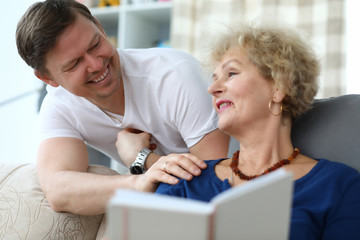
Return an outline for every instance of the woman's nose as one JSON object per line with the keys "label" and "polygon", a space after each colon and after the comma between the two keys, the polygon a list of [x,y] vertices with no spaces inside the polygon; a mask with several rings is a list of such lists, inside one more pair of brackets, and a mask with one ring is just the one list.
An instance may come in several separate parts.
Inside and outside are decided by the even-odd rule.
{"label": "woman's nose", "polygon": [[208,88],[208,93],[214,96],[215,96],[221,93],[223,90],[222,88],[219,80],[217,80],[213,82]]}

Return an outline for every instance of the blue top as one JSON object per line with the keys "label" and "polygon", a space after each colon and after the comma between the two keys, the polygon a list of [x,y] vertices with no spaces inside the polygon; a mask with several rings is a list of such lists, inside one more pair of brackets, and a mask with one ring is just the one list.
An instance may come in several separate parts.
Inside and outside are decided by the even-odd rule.
{"label": "blue top", "polygon": [[[360,239],[360,174],[354,169],[344,164],[336,162],[332,162],[325,159],[320,159],[310,172],[303,177],[295,181],[292,210],[290,233],[290,240],[303,240],[322,239],[326,240],[353,239]],[[194,177],[191,181],[181,180],[177,185],[160,184],[156,192],[157,193],[204,201],[209,202],[213,197],[222,192],[231,188],[228,179],[221,181],[215,173],[215,165],[224,159],[206,161],[208,166],[199,177]]]}

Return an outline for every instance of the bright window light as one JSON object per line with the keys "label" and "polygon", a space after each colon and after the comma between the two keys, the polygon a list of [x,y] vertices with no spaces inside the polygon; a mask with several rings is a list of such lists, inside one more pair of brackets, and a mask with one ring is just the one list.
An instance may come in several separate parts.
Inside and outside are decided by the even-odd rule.
{"label": "bright window light", "polygon": [[347,9],[346,7],[347,25],[347,68],[346,72],[347,86],[347,94],[360,94],[360,81],[359,71],[360,65],[359,67],[360,47],[360,32],[358,31],[358,27],[360,20],[360,16],[359,12],[360,8],[360,1],[354,0],[346,0]]}

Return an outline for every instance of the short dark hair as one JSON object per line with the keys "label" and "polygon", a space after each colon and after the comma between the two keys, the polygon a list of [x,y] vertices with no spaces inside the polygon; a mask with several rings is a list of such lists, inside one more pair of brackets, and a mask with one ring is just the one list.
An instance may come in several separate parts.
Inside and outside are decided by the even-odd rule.
{"label": "short dark hair", "polygon": [[92,15],[87,7],[80,3],[74,0],[47,0],[43,2],[38,2],[29,7],[29,8],[19,21],[16,32],[16,41],[19,54],[29,66],[41,73],[46,73],[46,54],[55,46],[58,36],[70,25],[75,21],[77,12],[93,22],[99,27],[100,27],[98,22]]}

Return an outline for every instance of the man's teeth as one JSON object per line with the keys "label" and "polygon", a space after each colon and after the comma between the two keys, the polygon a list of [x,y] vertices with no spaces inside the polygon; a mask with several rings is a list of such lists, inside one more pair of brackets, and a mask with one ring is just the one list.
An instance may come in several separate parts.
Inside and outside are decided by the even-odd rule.
{"label": "man's teeth", "polygon": [[109,70],[107,67],[105,71],[98,79],[96,79],[92,81],[90,81],[96,83],[101,81],[108,75],[109,71]]}
{"label": "man's teeth", "polygon": [[232,105],[232,103],[226,102],[227,103],[223,103],[219,105],[219,109],[220,109],[228,105]]}

